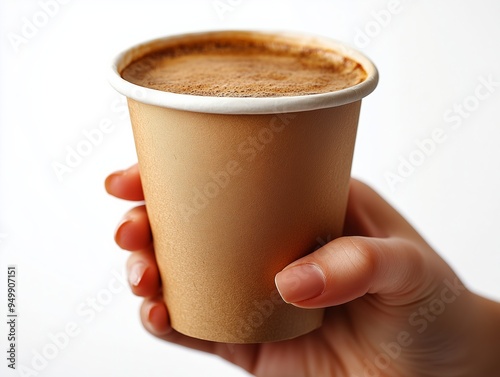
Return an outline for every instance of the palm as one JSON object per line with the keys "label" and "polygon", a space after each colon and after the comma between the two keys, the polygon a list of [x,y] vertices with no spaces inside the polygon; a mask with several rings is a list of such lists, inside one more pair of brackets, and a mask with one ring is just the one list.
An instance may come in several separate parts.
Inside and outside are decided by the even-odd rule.
{"label": "palm", "polygon": [[[390,340],[387,330],[391,332],[394,340],[399,329],[394,321],[387,321],[388,315],[373,306],[374,297],[365,297],[344,305],[327,309],[322,327],[308,334],[294,339],[271,343],[244,345],[240,345],[216,343],[211,344],[211,351],[244,368],[254,375],[263,376],[307,376],[362,377],[359,371],[368,368],[376,368],[373,363],[379,352],[377,347],[381,342]],[[398,375],[395,369],[384,365],[384,376]]]}

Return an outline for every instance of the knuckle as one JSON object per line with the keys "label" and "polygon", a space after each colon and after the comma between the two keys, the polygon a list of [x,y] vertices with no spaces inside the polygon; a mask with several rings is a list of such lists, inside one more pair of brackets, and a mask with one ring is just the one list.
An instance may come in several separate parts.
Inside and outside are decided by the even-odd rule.
{"label": "knuckle", "polygon": [[346,258],[356,271],[360,272],[367,277],[372,277],[379,267],[380,253],[379,248],[373,243],[361,237],[344,237],[341,241],[341,246],[345,254]]}

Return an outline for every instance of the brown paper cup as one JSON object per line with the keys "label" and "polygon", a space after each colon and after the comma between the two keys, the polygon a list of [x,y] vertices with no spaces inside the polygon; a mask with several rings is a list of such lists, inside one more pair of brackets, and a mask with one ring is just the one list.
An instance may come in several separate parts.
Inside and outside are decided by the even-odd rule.
{"label": "brown paper cup", "polygon": [[[354,87],[331,93],[305,96],[266,98],[229,98],[193,96],[162,92],[137,86],[121,79],[120,72],[130,62],[157,48],[188,39],[215,36],[219,33],[242,33],[238,32],[212,32],[177,36],[149,42],[126,51],[116,58],[110,82],[116,89],[127,96],[142,180],[164,295],[173,328],[186,335],[219,342],[250,343],[275,341],[297,337],[322,326],[323,309],[303,309],[284,303],[275,287],[274,278],[285,266],[342,234],[350,173],[361,99],[375,88],[378,78],[376,69],[366,57],[331,40],[278,33],[273,34],[293,43],[334,49],[361,63],[368,74],[368,79]],[[250,32],[257,38],[266,38],[267,33]],[[306,276],[296,276],[295,284],[299,284]]]}

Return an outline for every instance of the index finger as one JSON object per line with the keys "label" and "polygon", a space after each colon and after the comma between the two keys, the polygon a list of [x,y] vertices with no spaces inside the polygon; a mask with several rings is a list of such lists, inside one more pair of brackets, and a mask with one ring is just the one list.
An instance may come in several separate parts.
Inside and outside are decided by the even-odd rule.
{"label": "index finger", "polygon": [[138,165],[136,164],[125,170],[116,172],[114,172],[108,176],[105,181],[105,188],[108,193],[118,198],[134,201],[140,201],[144,200],[144,196],[140,176]]}
{"label": "index finger", "polygon": [[355,179],[351,179],[344,229],[344,235],[349,236],[359,236],[385,238],[393,236],[400,236],[420,242],[424,240],[406,219],[369,186]]}

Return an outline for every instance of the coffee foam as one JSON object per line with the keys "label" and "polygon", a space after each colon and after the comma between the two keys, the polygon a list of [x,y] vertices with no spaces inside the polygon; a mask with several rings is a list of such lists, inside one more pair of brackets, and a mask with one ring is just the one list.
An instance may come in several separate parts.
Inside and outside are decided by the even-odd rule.
{"label": "coffee foam", "polygon": [[172,46],[168,46],[139,58],[123,69],[121,74],[124,79],[138,85],[168,92],[206,96],[235,97],[271,97],[304,95],[330,92],[346,88],[362,82],[366,77],[366,73],[360,64],[332,50],[291,44],[271,38],[262,40],[239,36],[219,36],[212,39],[186,41]]}

